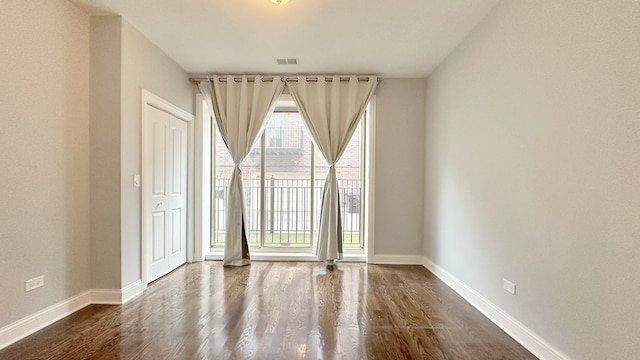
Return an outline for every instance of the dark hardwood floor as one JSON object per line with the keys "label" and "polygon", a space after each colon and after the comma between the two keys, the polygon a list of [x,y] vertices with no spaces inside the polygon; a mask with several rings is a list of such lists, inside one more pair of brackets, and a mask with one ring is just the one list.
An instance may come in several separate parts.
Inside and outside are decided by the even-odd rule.
{"label": "dark hardwood floor", "polygon": [[327,270],[323,263],[267,262],[254,262],[248,267],[223,267],[220,262],[203,262],[184,266],[150,285],[145,293],[123,306],[91,305],[0,351],[0,359],[330,359],[537,359],[421,266],[391,266],[342,263],[334,270]]}

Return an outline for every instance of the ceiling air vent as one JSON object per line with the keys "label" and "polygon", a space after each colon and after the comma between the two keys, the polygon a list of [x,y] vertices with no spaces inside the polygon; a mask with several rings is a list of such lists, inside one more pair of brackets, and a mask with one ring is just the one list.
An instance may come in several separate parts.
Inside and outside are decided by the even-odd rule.
{"label": "ceiling air vent", "polygon": [[276,61],[278,65],[295,65],[299,64],[299,60],[296,58],[277,58]]}

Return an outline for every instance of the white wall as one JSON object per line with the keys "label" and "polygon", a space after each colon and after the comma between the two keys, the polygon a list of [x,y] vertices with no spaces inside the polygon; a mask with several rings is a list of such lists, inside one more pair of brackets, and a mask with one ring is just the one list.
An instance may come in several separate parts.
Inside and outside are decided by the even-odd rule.
{"label": "white wall", "polygon": [[375,239],[374,251],[376,255],[415,255],[423,253],[424,187],[424,150],[425,128],[424,117],[425,79],[388,79],[381,80],[376,92],[376,129],[375,152],[375,219],[374,223]]}
{"label": "white wall", "polygon": [[[37,311],[90,288],[89,162],[89,16],[66,1],[52,0],[33,1],[4,0],[0,2],[0,111],[3,129],[0,133],[0,194],[2,201],[0,212],[0,328]],[[28,293],[24,292],[24,281],[40,275],[45,275],[45,286]]]}
{"label": "white wall", "polygon": [[[614,0],[605,2],[565,1],[503,1],[429,78],[427,86],[425,255],[573,359],[636,359],[639,351],[640,320],[640,128],[640,2]],[[515,297],[502,290],[501,282],[504,277],[518,284]]]}

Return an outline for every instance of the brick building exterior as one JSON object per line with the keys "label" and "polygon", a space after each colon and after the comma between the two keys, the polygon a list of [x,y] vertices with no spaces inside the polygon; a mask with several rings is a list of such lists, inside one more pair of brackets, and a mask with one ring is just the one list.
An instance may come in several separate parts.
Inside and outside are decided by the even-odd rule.
{"label": "brick building exterior", "polygon": [[[272,176],[285,179],[309,179],[309,174],[311,163],[311,151],[312,141],[302,121],[300,113],[273,113],[266,125],[265,131],[266,169],[266,178],[268,179]],[[360,152],[361,134],[359,126],[336,166],[338,178],[342,180],[358,180],[360,176],[361,150]],[[216,166],[215,177],[219,179],[230,179],[233,168],[233,162],[223,141],[218,135],[216,139],[215,153],[216,157]],[[253,150],[242,163],[243,176],[246,180],[259,178],[260,150],[260,138],[257,139]],[[327,177],[328,165],[318,149],[315,149],[315,178],[319,180]]]}

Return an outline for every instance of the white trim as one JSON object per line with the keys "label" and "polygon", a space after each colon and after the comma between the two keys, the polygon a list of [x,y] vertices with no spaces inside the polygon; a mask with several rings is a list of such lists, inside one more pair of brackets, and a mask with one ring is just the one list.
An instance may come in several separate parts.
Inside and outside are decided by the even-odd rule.
{"label": "white trim", "polygon": [[175,105],[143,88],[142,91],[142,106],[149,105],[158,109],[159,110],[164,111],[186,122],[194,122],[194,115],[180,108]]}
{"label": "white trim", "polygon": [[[272,252],[268,253],[252,252],[250,256],[251,256],[251,260],[260,261],[318,261],[318,257],[316,254],[308,253],[290,253],[284,252],[278,253]],[[215,260],[213,261],[223,260],[223,252],[212,252],[205,255],[205,260]]]}
{"label": "white trim", "polygon": [[430,271],[484,315],[537,357],[544,360],[569,360],[570,358],[548,342],[494,304],[453,275],[442,268],[426,257],[423,257],[423,266]]}
{"label": "white trim", "polygon": [[195,128],[195,119],[194,115],[189,114],[191,120],[184,120],[187,124],[188,141],[187,146],[187,205],[186,203],[187,214],[186,218],[187,222],[186,257],[185,259],[188,263],[190,257],[189,253],[193,254],[196,245],[194,232],[195,228],[195,217],[200,213],[195,204],[195,186],[196,182],[195,173]]}
{"label": "white trim", "polygon": [[[251,261],[305,261],[318,262],[318,255],[311,253],[288,253],[284,252],[280,253],[269,253],[251,252]],[[353,254],[345,253],[342,260],[338,260],[338,262],[365,262],[365,258],[364,254]],[[205,260],[216,261],[223,260],[223,252],[212,252],[205,255]]]}
{"label": "white trim", "polygon": [[91,304],[91,291],[84,292],[46,308],[31,315],[25,317],[0,329],[0,349],[2,349],[73,313]]}
{"label": "white trim", "polygon": [[146,289],[148,282],[149,262],[147,258],[147,254],[149,245],[146,240],[145,217],[145,203],[144,198],[148,180],[145,171],[144,160],[146,148],[145,135],[147,130],[146,119],[147,115],[145,109],[147,105],[167,113],[187,123],[188,128],[187,130],[188,134],[187,145],[188,149],[187,162],[187,243],[185,251],[188,259],[189,249],[194,249],[194,236],[193,232],[194,216],[194,196],[193,192],[194,176],[194,130],[194,115],[174,105],[168,101],[158,96],[143,88],[141,91],[141,145],[142,149],[141,154],[141,170],[142,184],[140,193],[141,209],[140,225],[141,229],[141,274],[142,290]]}
{"label": "white trim", "polygon": [[121,289],[91,289],[62,301],[21,319],[0,329],[0,350],[16,342],[89,305],[96,304],[117,305],[121,305],[131,300],[143,292],[142,282],[139,280]]}
{"label": "white trim", "polygon": [[91,304],[117,305],[121,304],[121,290],[117,289],[91,289]]}
{"label": "white trim", "polygon": [[222,261],[223,259],[223,253],[221,252],[217,252],[213,253],[209,253],[205,254],[205,261]]}
{"label": "white trim", "polygon": [[194,136],[194,149],[195,147],[194,158],[195,163],[194,170],[195,175],[194,202],[194,224],[195,228],[193,244],[187,244],[187,263],[202,261],[203,257],[203,226],[204,222],[203,215],[203,184],[202,180],[203,176],[203,138],[204,134],[203,127],[203,98],[201,94],[196,94],[196,110]]}
{"label": "white trim", "polygon": [[220,252],[216,252],[214,253],[208,253],[204,255],[204,260],[207,261],[215,261],[224,260],[224,254]]}
{"label": "white trim", "polygon": [[133,283],[123,288],[120,292],[120,300],[121,300],[120,304],[124,304],[135,298],[143,293],[144,288],[141,280],[138,280]]}
{"label": "white trim", "polygon": [[142,282],[139,280],[121,289],[91,289],[91,304],[123,305],[143,293],[143,289]]}
{"label": "white trim", "polygon": [[339,262],[366,262],[366,255],[361,253],[343,253],[343,259],[338,261]]}
{"label": "white trim", "polygon": [[423,265],[423,256],[419,255],[408,255],[386,254],[377,254],[370,258],[369,263],[378,264],[406,265]]}
{"label": "white trim", "polygon": [[315,254],[286,253],[262,253],[253,252],[251,255],[251,260],[260,261],[318,261],[318,256]]}
{"label": "white trim", "polygon": [[121,289],[91,289],[91,304],[121,305],[131,300],[139,295],[143,293],[143,285],[141,280],[139,280]]}
{"label": "white trim", "polygon": [[365,248],[366,262],[372,262],[375,257],[374,249],[375,245],[374,227],[375,221],[375,151],[376,129],[376,95],[373,95],[369,103],[369,110],[367,113],[369,117],[366,128],[368,131],[366,138],[365,159],[366,181],[364,182],[366,191],[364,198],[364,205],[363,207],[366,212],[365,220],[363,225],[365,242],[364,244]]}

